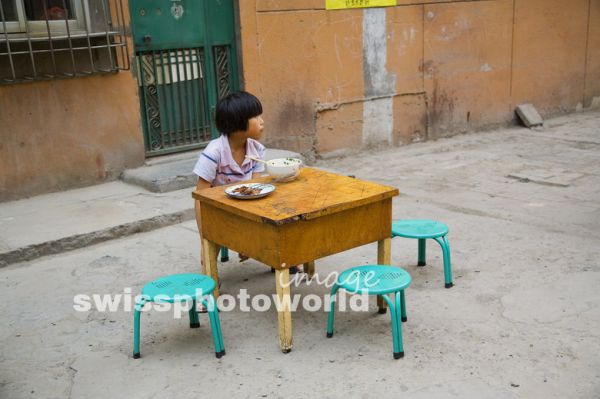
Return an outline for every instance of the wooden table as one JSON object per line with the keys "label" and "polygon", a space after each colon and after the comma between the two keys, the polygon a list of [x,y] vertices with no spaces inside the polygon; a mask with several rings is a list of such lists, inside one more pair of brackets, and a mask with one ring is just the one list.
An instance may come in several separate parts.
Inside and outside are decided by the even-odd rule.
{"label": "wooden table", "polygon": [[[307,167],[302,169],[298,178],[288,183],[271,183],[271,176],[252,180],[276,185],[276,190],[267,197],[253,200],[238,200],[227,197],[222,186],[193,192],[193,198],[201,202],[201,226],[204,263],[207,271],[217,282],[215,297],[219,295],[218,287],[217,252],[220,246],[225,246],[259,261],[275,269],[275,279],[276,291],[280,301],[290,300],[289,268],[302,263],[310,278],[314,273],[314,260],[372,242],[378,241],[377,264],[390,264],[392,205],[392,197],[399,194],[399,189]],[[279,337],[282,350],[287,354],[293,346],[291,313],[288,306],[278,311]],[[385,303],[379,298],[380,311],[385,309]]]}

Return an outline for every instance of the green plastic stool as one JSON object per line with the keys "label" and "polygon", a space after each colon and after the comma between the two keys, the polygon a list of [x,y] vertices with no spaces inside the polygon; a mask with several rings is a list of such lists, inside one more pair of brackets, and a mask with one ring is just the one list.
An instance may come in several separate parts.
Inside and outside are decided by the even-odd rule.
{"label": "green plastic stool", "polygon": [[[334,312],[335,308],[336,294],[340,287],[351,293],[374,295],[381,295],[389,305],[392,325],[393,349],[393,355],[395,360],[404,356],[401,322],[407,321],[404,291],[411,283],[411,276],[403,269],[398,267],[383,265],[366,265],[355,267],[348,269],[341,273],[331,290],[330,309],[328,318],[327,333],[328,338],[333,337]],[[390,299],[387,294],[393,294],[394,300]]]}
{"label": "green plastic stool", "polygon": [[147,302],[168,303],[173,303],[177,301],[192,301],[192,306],[189,311],[190,328],[196,328],[200,327],[200,322],[198,314],[196,310],[196,304],[198,300],[207,308],[215,347],[215,353],[217,358],[221,358],[225,353],[218,312],[212,293],[215,287],[215,282],[211,277],[200,274],[176,274],[159,278],[145,285],[142,289],[142,294],[136,302],[134,316],[134,343],[133,358],[140,358],[140,315],[143,307]]}
{"label": "green plastic stool", "polygon": [[418,239],[418,266],[426,266],[426,239],[434,239],[442,248],[444,268],[445,288],[451,288],[453,284],[451,266],[450,246],[446,236],[449,231],[448,227],[444,224],[436,221],[428,220],[397,220],[392,222],[392,237],[400,237]]}

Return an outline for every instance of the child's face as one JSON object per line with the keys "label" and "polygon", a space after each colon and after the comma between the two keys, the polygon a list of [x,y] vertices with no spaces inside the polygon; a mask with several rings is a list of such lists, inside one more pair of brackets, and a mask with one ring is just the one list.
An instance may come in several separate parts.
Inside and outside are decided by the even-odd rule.
{"label": "child's face", "polygon": [[262,136],[262,134],[264,126],[264,122],[261,116],[262,115],[260,115],[249,119],[248,125],[247,136],[247,137],[252,139],[259,140]]}

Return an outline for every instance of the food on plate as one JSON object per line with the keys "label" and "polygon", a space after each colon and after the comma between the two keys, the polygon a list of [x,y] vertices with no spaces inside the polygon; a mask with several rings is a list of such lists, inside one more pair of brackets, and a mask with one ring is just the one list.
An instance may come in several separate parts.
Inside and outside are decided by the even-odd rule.
{"label": "food on plate", "polygon": [[256,195],[260,194],[262,190],[261,187],[241,186],[236,188],[231,192],[241,195]]}

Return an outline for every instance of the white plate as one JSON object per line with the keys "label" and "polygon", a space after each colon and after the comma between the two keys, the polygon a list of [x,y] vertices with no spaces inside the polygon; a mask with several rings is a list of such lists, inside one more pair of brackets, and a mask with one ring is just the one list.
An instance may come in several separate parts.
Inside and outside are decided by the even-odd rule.
{"label": "white plate", "polygon": [[[240,184],[228,187],[225,189],[225,193],[229,196],[233,198],[240,199],[255,199],[264,197],[268,195],[275,190],[275,186],[270,184],[256,183],[246,183],[244,184]],[[248,195],[241,194],[234,191],[238,188],[244,186],[254,188],[260,188],[261,190],[258,194]]]}

